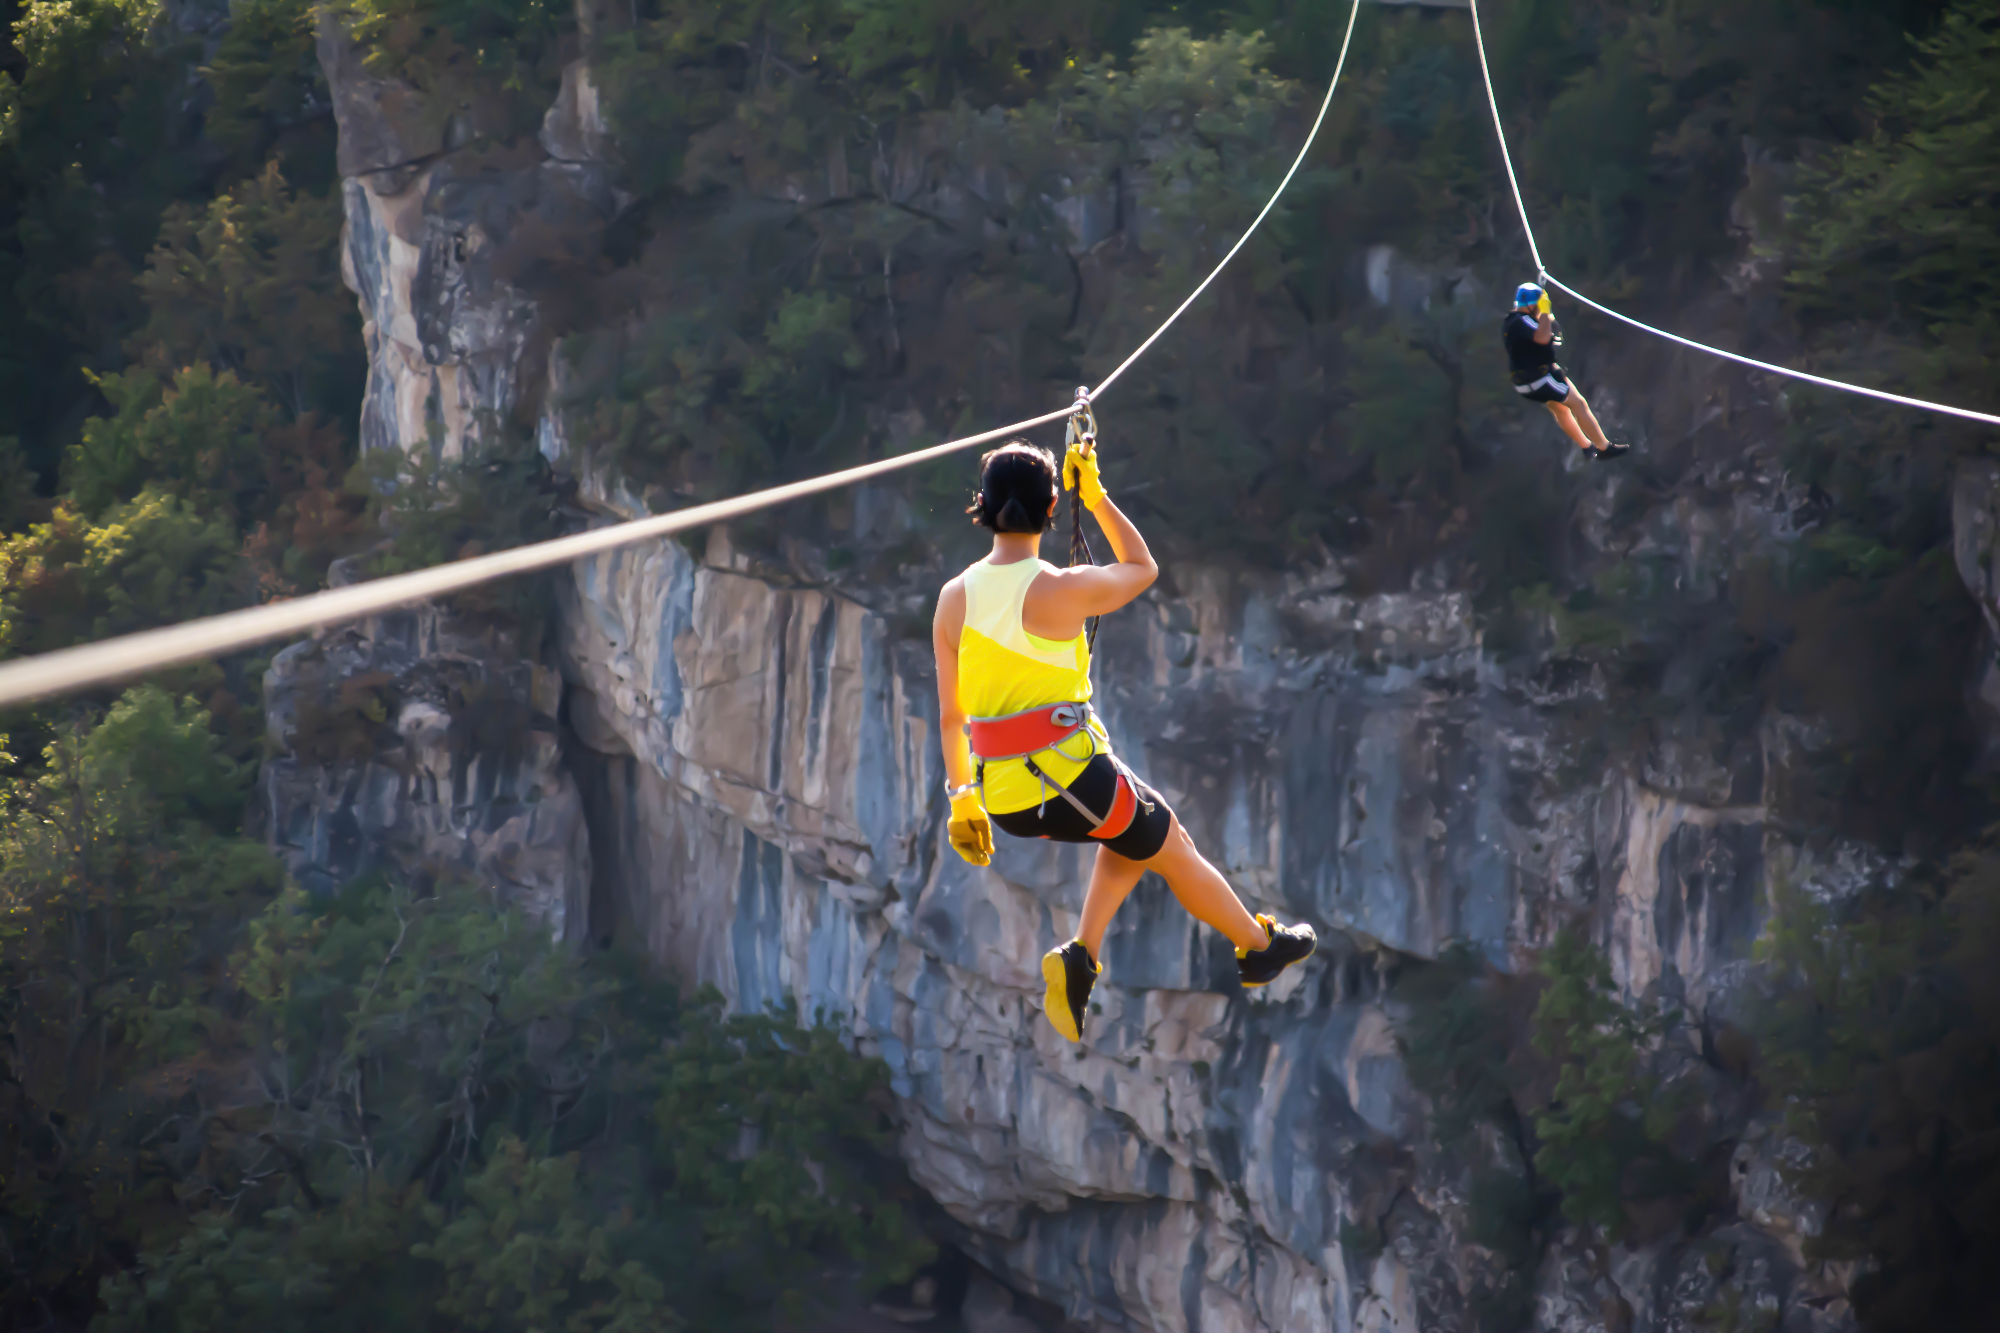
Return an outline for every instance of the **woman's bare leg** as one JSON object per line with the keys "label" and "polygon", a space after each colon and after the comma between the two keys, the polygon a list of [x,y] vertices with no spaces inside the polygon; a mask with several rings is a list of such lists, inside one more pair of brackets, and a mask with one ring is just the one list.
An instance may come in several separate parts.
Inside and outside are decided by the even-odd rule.
{"label": "woman's bare leg", "polygon": [[1116,911],[1143,875],[1145,867],[1100,845],[1087,889],[1077,936],[1085,945],[1093,959],[1098,959],[1102,939]]}
{"label": "woman's bare leg", "polygon": [[1601,447],[1609,444],[1608,439],[1581,391],[1572,386],[1568,399],[1570,410],[1594,444]]}
{"label": "woman's bare leg", "polygon": [[1136,862],[1100,847],[1086,894],[1078,936],[1095,960],[1111,918],[1145,871],[1160,873],[1186,911],[1226,936],[1239,948],[1261,950],[1269,945],[1269,936],[1216,870],[1200,853],[1175,817],[1162,850],[1145,863]]}
{"label": "woman's bare leg", "polygon": [[1590,449],[1594,442],[1588,437],[1572,415],[1570,409],[1564,404],[1551,402],[1544,404],[1564,432],[1581,448]]}

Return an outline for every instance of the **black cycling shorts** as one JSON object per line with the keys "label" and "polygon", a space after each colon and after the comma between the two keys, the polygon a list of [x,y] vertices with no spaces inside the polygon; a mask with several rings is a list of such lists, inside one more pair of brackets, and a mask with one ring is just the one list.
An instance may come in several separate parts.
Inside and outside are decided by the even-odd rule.
{"label": "black cycling shorts", "polygon": [[[1139,803],[1127,828],[1115,837],[1104,839],[1092,837],[1092,823],[1051,786],[1046,802],[1020,811],[989,815],[994,825],[1011,836],[1069,843],[1095,843],[1133,861],[1146,862],[1161,853],[1172,826],[1174,813],[1156,791],[1134,778],[1134,791]],[[1069,791],[1100,817],[1113,808],[1119,769],[1109,755],[1097,754],[1069,785]]]}
{"label": "black cycling shorts", "polygon": [[1526,401],[1542,403],[1565,403],[1570,395],[1571,387],[1562,368],[1557,364],[1548,367],[1527,384],[1516,384],[1515,389]]}

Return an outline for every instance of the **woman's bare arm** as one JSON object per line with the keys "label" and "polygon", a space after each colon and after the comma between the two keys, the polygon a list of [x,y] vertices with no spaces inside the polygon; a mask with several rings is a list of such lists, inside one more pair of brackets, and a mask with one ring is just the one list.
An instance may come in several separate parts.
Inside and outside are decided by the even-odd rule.
{"label": "woman's bare arm", "polygon": [[934,620],[933,637],[940,711],[940,741],[947,784],[955,789],[972,781],[972,767],[966,731],[966,715],[960,703],[958,689],[958,649],[966,611],[965,593],[962,579],[954,578],[941,591]]}
{"label": "woman's bare arm", "polygon": [[1044,572],[1034,580],[1023,603],[1023,627],[1037,636],[1058,641],[1073,638],[1081,632],[1085,619],[1120,609],[1142,594],[1158,577],[1158,568],[1138,530],[1107,496],[1091,510],[1107,538],[1118,563],[1101,566],[1085,566]]}

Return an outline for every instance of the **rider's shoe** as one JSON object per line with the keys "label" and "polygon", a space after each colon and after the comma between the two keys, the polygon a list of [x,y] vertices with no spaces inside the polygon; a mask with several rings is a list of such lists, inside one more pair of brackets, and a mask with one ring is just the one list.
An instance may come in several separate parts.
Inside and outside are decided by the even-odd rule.
{"label": "rider's shoe", "polygon": [[1266,928],[1271,944],[1261,950],[1236,949],[1241,984],[1247,988],[1261,987],[1274,980],[1284,969],[1309,957],[1316,950],[1316,935],[1311,925],[1280,926],[1271,915],[1259,913],[1255,919]]}
{"label": "rider's shoe", "polygon": [[1042,969],[1046,985],[1044,1008],[1045,1014],[1056,1031],[1069,1041],[1080,1042],[1091,992],[1103,968],[1091,956],[1080,940],[1073,939],[1064,945],[1045,954]]}
{"label": "rider's shoe", "polygon": [[1619,458],[1630,452],[1630,445],[1614,441],[1610,441],[1602,447],[1593,447],[1587,450],[1593,462]]}

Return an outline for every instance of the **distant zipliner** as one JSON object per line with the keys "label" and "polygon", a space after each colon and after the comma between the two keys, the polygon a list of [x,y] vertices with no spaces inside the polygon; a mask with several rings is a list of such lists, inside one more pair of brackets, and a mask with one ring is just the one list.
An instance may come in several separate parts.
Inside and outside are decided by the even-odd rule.
{"label": "distant zipliner", "polygon": [[[1696,351],[1758,370],[1839,391],[1870,397],[1881,401],[1992,425],[2000,425],[2000,414],[1987,413],[1848,383],[1716,348],[1648,324],[1599,303],[1553,276],[1542,261],[1508,147],[1484,42],[1478,0],[1467,0],[1484,88],[1502,162],[1530,254],[1536,266],[1537,283],[1525,284],[1519,291],[1539,290],[1542,283],[1554,286],[1586,306],[1641,331]],[[1567,424],[1564,430],[1580,445],[1586,445]],[[1594,441],[1587,445],[1595,456],[1611,456],[1598,452]],[[1545,295],[1535,303],[1546,311]]]}
{"label": "distant zipliner", "polygon": [[951,846],[971,865],[987,866],[993,854],[992,826],[1011,836],[1099,846],[1075,937],[1044,956],[1044,1013],[1055,1030],[1069,1041],[1081,1041],[1104,935],[1116,910],[1148,869],[1160,874],[1185,910],[1233,941],[1242,985],[1260,987],[1313,953],[1317,939],[1310,925],[1283,926],[1268,914],[1252,914],[1197,848],[1163,798],[1114,754],[1106,731],[1091,707],[1091,619],[1129,604],[1153,583],[1159,571],[1135,526],[1108,498],[1101,480],[1087,400],[1080,392],[1062,473],[1108,537],[1116,563],[1058,568],[1038,558],[1042,533],[1052,525],[1059,496],[1056,466],[1049,451],[1017,439],[983,456],[980,488],[967,512],[994,534],[991,553],[943,586],[934,623],[942,750],[951,812],[947,832]]}
{"label": "distant zipliner", "polygon": [[1546,291],[1536,283],[1524,283],[1517,288],[1514,309],[1506,316],[1502,329],[1515,391],[1527,401],[1543,403],[1565,433],[1593,460],[1619,457],[1629,451],[1627,445],[1610,442],[1580,389],[1572,385],[1554,353],[1563,340]]}

